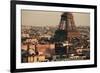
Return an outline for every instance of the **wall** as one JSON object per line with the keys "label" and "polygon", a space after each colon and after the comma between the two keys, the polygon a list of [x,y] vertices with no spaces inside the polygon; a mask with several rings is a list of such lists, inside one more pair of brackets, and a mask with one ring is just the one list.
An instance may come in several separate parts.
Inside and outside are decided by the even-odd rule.
{"label": "wall", "polygon": [[[0,73],[10,73],[10,0],[0,0]],[[58,73],[56,72],[61,73],[99,73],[100,71],[100,61],[99,63],[100,59],[100,52],[99,54],[100,50],[100,44],[99,46],[100,41],[99,40],[100,40],[99,36],[100,38],[99,30],[100,32],[99,26],[100,28],[100,19],[99,21],[100,17],[99,18],[100,14],[100,7],[99,3],[100,4],[99,0],[33,0],[36,1],[40,1],[51,2],[66,3],[81,4],[87,4],[94,5],[98,5],[98,14],[99,12],[98,16],[98,66],[97,68],[93,68],[79,69],[64,70],[47,71],[37,72],[33,72],[36,73]]]}

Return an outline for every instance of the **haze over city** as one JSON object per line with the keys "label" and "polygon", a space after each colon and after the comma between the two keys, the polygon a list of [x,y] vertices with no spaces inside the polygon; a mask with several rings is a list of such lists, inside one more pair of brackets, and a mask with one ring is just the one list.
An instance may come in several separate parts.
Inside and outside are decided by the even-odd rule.
{"label": "haze over city", "polygon": [[[37,26],[42,26],[40,25],[45,26],[55,26],[59,25],[60,19],[60,17],[63,12],[57,12],[43,11],[39,11],[27,10],[23,10],[21,11],[22,21],[22,25]],[[88,13],[73,13],[75,24],[77,26],[89,26],[90,24],[90,14]]]}

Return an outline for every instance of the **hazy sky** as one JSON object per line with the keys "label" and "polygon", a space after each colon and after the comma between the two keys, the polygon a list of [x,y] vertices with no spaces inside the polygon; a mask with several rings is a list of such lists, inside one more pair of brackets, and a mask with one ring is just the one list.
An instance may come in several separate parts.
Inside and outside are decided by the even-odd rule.
{"label": "hazy sky", "polygon": [[[63,12],[54,12],[40,11],[36,11],[26,10],[22,10],[21,14],[22,16],[22,25],[27,25],[40,26],[40,25],[45,26],[54,26],[59,25],[60,19],[62,17],[60,17],[62,13]],[[90,24],[90,14],[88,13],[73,13],[74,18],[75,22],[76,27],[77,26],[81,26],[79,25],[84,26],[89,26]]]}

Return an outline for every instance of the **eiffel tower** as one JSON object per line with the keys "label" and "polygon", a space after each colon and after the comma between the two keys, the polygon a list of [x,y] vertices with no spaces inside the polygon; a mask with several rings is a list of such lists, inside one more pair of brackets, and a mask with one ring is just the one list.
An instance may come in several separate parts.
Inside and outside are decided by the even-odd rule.
{"label": "eiffel tower", "polygon": [[77,38],[80,37],[80,32],[78,31],[76,26],[75,25],[73,14],[70,12],[64,12],[61,16],[61,18],[60,23],[58,28],[55,32],[54,39],[55,42],[59,42],[70,41],[72,38],[77,37]]}

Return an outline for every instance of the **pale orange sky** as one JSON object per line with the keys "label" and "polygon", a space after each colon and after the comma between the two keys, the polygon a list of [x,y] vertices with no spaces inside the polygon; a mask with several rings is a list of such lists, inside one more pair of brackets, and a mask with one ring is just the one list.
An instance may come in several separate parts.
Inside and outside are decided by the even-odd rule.
{"label": "pale orange sky", "polygon": [[[55,12],[43,11],[39,11],[27,10],[23,10],[21,11],[22,21],[22,25],[28,25],[39,26],[43,25],[41,26],[55,26],[59,25],[60,19],[60,15],[61,17],[62,12]],[[88,13],[73,13],[74,19],[75,21],[75,25],[77,26],[81,26],[79,25],[84,26],[89,26],[90,24],[90,14]]]}

